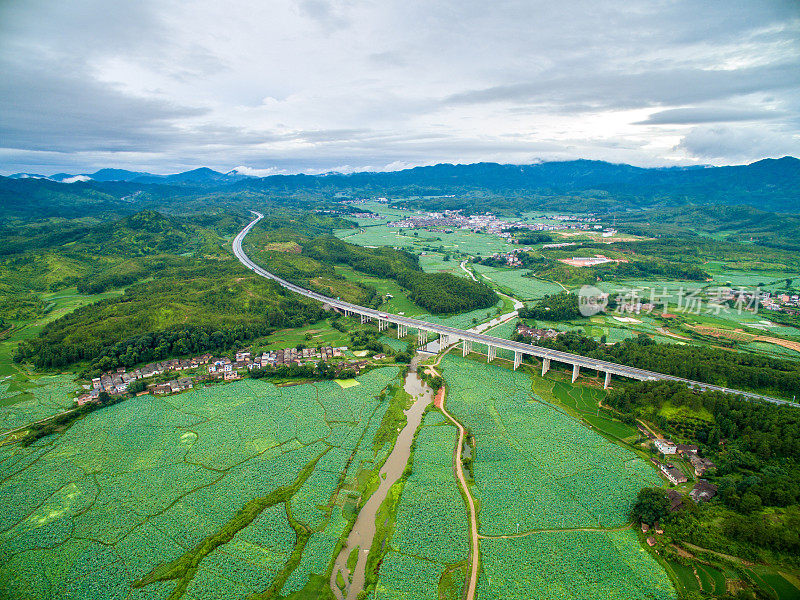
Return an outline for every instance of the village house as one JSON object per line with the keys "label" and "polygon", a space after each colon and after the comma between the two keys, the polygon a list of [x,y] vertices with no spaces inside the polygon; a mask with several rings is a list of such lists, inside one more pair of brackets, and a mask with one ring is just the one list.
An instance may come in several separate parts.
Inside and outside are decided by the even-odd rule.
{"label": "village house", "polygon": [[660,469],[670,482],[676,485],[682,483],[688,482],[688,479],[684,473],[679,469],[670,463],[671,464],[661,464]]}
{"label": "village house", "polygon": [[696,503],[705,502],[711,500],[716,494],[718,489],[716,485],[712,484],[706,480],[700,479],[694,486],[692,490],[689,494],[690,498]]}
{"label": "village house", "polygon": [[559,333],[558,331],[551,329],[532,328],[520,323],[517,327],[517,333],[526,337],[530,337],[533,341],[537,341],[541,339],[551,339],[557,337]]}
{"label": "village house", "polygon": [[691,455],[689,458],[690,462],[694,468],[695,475],[700,476],[706,473],[707,471],[716,467],[715,463],[709,459],[701,457],[697,455]]}
{"label": "village house", "polygon": [[667,490],[666,497],[669,501],[669,512],[675,512],[683,508],[683,497],[681,493],[676,490]]}
{"label": "village house", "polygon": [[696,455],[698,452],[698,447],[695,445],[678,444],[676,447],[676,450],[679,455],[686,457],[692,455]]}
{"label": "village house", "polygon": [[677,449],[676,444],[670,440],[666,439],[658,439],[654,441],[655,448],[661,453],[665,455],[675,454]]}

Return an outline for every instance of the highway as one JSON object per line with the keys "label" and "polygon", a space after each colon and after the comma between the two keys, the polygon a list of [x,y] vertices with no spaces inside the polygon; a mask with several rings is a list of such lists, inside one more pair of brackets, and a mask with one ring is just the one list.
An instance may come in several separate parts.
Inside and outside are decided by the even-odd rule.
{"label": "highway", "polygon": [[714,385],[632,367],[532,345],[419,320],[349,303],[317,293],[292,283],[273,274],[256,264],[246,255],[242,248],[242,241],[254,226],[263,218],[263,214],[256,211],[251,211],[256,217],[235,238],[232,244],[234,254],[245,266],[259,275],[273,280],[289,290],[331,306],[377,320],[384,321],[414,329],[446,335],[451,343],[458,339],[504,349],[550,361],[554,361],[623,377],[639,380],[665,380],[681,382],[695,389],[709,390],[738,395],[751,399],[763,400],[777,404],[793,404],[789,401],[753,393]]}

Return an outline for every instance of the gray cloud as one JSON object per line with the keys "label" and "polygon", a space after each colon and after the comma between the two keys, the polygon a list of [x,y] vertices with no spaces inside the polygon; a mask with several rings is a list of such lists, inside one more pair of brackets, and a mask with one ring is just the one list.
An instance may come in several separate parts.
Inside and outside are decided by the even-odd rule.
{"label": "gray cloud", "polygon": [[794,150],[800,124],[800,6],[793,0],[768,0],[756,3],[622,0],[571,0],[565,4],[525,0],[499,0],[490,7],[476,0],[405,1],[313,0],[218,3],[211,0],[121,3],[81,0],[58,4],[33,0],[0,4],[0,171],[87,171],[107,165],[166,172],[203,165],[224,169],[239,166],[286,171],[373,168],[441,162],[527,162],[537,159],[597,158],[644,165],[740,161]]}
{"label": "gray cloud", "polygon": [[786,116],[785,111],[767,110],[756,108],[710,107],[692,107],[690,108],[682,108],[670,109],[653,113],[646,119],[634,124],[650,125],[679,124],[677,125],[724,122],[772,120],[781,118]]}
{"label": "gray cloud", "polygon": [[695,68],[669,69],[654,69],[638,73],[611,73],[589,74],[579,78],[569,74],[553,73],[545,75],[535,81],[498,86],[452,94],[445,102],[454,104],[474,104],[502,102],[541,104],[581,102],[593,109],[610,108],[637,108],[668,104],[682,104],[707,101],[761,92],[773,92],[800,88],[800,71],[797,62],[729,70],[710,70]]}
{"label": "gray cloud", "polygon": [[694,128],[682,139],[678,147],[696,158],[713,160],[721,158],[740,160],[753,160],[766,157],[778,158],[787,155],[797,155],[800,151],[800,135],[770,129],[747,127],[736,128],[722,125],[723,126],[706,126]]}

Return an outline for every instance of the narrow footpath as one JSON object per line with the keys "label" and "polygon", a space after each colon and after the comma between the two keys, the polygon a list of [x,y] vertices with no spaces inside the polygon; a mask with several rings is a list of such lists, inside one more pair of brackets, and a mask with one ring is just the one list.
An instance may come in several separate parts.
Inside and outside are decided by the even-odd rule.
{"label": "narrow footpath", "polygon": [[[470,573],[465,600],[474,600],[477,582],[480,551],[479,544],[479,537],[477,525],[477,515],[474,500],[465,478],[461,458],[461,452],[466,439],[465,427],[448,412],[444,406],[445,388],[441,387],[434,401],[436,407],[458,428],[459,434],[458,441],[453,452],[453,466],[463,494],[467,500],[470,519]],[[429,372],[439,375],[433,368],[429,366]]]}

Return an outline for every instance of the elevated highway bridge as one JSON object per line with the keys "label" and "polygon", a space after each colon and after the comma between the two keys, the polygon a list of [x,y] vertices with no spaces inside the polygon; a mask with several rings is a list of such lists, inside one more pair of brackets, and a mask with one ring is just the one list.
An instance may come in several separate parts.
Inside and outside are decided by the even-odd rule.
{"label": "elevated highway bridge", "polygon": [[716,391],[779,404],[793,404],[785,400],[682,378],[678,377],[528,344],[507,340],[484,334],[432,323],[353,304],[312,291],[292,283],[273,274],[253,262],[242,249],[242,241],[249,232],[264,216],[260,213],[251,210],[256,217],[233,239],[233,252],[245,266],[259,275],[273,280],[289,290],[328,305],[350,315],[359,315],[362,322],[375,321],[380,331],[391,325],[396,325],[398,337],[404,337],[412,330],[416,330],[419,344],[425,345],[429,334],[439,334],[442,348],[461,342],[464,357],[470,352],[474,343],[486,345],[488,360],[494,360],[498,348],[514,352],[514,370],[520,366],[523,356],[535,356],[541,360],[543,376],[549,369],[552,361],[572,366],[572,382],[576,380],[582,368],[604,373],[604,387],[608,387],[612,375],[643,381],[667,380],[681,382],[694,389]]}

